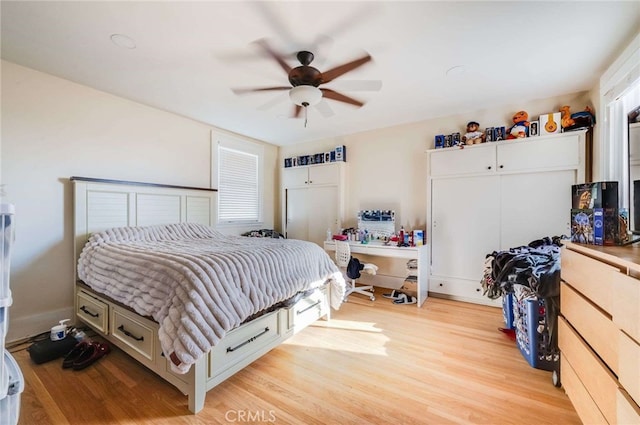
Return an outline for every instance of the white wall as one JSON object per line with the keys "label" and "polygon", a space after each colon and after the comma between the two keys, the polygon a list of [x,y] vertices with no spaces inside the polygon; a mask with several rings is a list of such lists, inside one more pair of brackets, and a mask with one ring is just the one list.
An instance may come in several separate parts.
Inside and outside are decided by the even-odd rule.
{"label": "white wall", "polygon": [[[540,114],[556,111],[563,105],[570,105],[572,112],[582,111],[588,105],[593,106],[589,91],[523,103],[515,103],[498,108],[479,110],[474,113],[444,117],[341,137],[280,148],[279,167],[283,164],[284,158],[333,150],[338,145],[346,145],[348,166],[347,179],[347,196],[344,227],[356,226],[356,212],[361,209],[395,209],[398,222],[397,226],[404,225],[406,229],[426,229],[426,185],[427,175],[426,150],[434,148],[434,136],[438,134],[448,134],[458,131],[464,135],[467,122],[473,120],[479,122],[482,128],[493,126],[509,126],[513,114],[520,110],[528,111],[531,120],[537,120]],[[469,205],[469,220],[473,219],[474,205]],[[323,125],[330,125],[329,117]]]}
{"label": "white wall", "polygon": [[[8,200],[16,205],[16,237],[11,260],[11,287],[13,294],[13,305],[10,310],[9,341],[43,332],[59,320],[72,317],[73,298],[72,189],[68,177],[79,176],[172,184],[199,187],[210,187],[211,161],[210,142],[212,127],[180,116],[149,107],[2,60],[1,151],[1,178]],[[277,177],[276,159],[278,150],[276,146],[265,144],[267,168],[265,172],[265,223],[260,227],[273,227]],[[226,229],[238,233],[246,228]]]}

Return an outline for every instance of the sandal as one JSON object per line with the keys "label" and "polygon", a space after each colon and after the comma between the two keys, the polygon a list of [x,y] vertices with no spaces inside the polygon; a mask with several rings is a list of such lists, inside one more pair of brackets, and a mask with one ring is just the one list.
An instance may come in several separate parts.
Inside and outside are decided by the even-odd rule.
{"label": "sandal", "polygon": [[391,293],[383,294],[383,297],[388,298],[394,300],[398,299],[402,294],[403,293],[398,290],[393,290]]}
{"label": "sandal", "polygon": [[401,292],[400,297],[399,297],[392,302],[395,304],[415,304],[417,301],[415,297],[402,293]]}

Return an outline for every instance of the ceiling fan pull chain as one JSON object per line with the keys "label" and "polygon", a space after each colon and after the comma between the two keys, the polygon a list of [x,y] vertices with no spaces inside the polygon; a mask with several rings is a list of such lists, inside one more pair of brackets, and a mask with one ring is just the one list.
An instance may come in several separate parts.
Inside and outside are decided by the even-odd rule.
{"label": "ceiling fan pull chain", "polygon": [[307,110],[308,110],[307,106],[304,106],[304,114],[305,118],[304,125],[305,129],[307,126]]}

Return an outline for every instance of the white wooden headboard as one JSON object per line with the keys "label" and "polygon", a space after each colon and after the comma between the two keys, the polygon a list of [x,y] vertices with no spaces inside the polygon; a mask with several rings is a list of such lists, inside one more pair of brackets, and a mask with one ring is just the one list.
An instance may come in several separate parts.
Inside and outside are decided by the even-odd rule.
{"label": "white wooden headboard", "polygon": [[196,188],[115,180],[110,180],[80,177],[70,177],[74,187],[74,258],[76,262],[90,234],[113,227],[154,225],[187,222],[198,223],[213,227],[216,222],[216,203],[217,189]]}

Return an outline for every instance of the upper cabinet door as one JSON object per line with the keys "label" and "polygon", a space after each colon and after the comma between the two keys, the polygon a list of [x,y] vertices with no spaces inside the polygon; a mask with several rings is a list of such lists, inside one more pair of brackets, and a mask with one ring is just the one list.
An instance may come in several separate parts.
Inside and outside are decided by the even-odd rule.
{"label": "upper cabinet door", "polygon": [[469,146],[462,149],[445,149],[430,152],[430,177],[436,177],[454,175],[489,173],[494,173],[496,165],[496,146],[493,144],[483,144],[478,146]]}
{"label": "upper cabinet door", "polygon": [[282,175],[282,179],[283,187],[287,188],[291,187],[295,187],[304,186],[308,185],[308,167],[294,167],[283,169]]}
{"label": "upper cabinet door", "polygon": [[497,148],[497,171],[502,172],[513,172],[539,169],[562,168],[577,168],[580,164],[580,134],[567,134],[562,136],[531,138],[500,144]]}
{"label": "upper cabinet door", "polygon": [[309,185],[318,185],[339,184],[339,167],[337,163],[333,164],[321,165],[313,166],[309,167]]}

